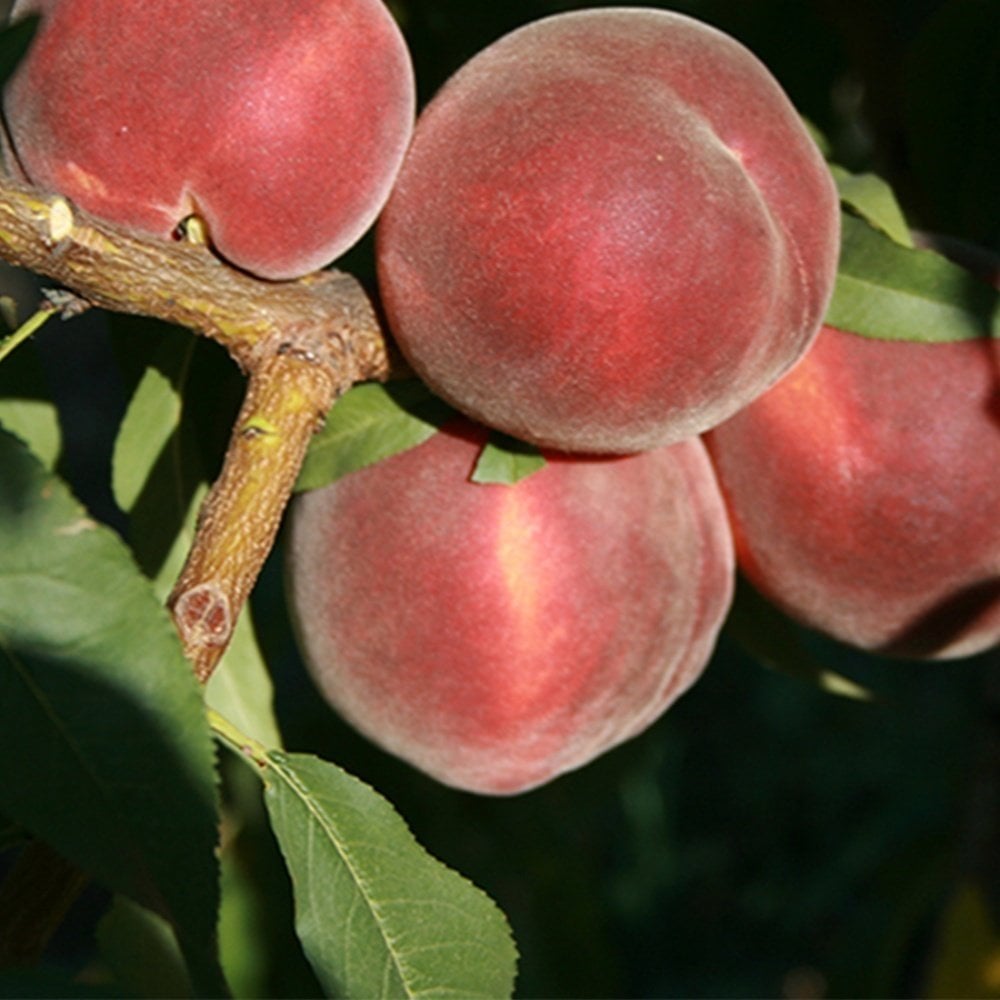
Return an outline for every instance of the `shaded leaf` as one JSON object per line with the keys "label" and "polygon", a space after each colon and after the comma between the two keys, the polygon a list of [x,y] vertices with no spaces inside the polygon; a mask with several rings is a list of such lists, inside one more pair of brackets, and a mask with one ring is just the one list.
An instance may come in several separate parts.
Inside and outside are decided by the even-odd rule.
{"label": "shaded leaf", "polygon": [[122,896],[116,896],[112,906],[99,923],[96,935],[101,955],[112,971],[117,986],[130,996],[142,997],[148,1000],[191,997],[192,993],[191,983],[173,932],[169,924],[156,914]]}
{"label": "shaded leaf", "polygon": [[355,386],[334,405],[323,429],[314,437],[296,485],[297,491],[319,488],[349,473],[416,446],[427,440],[446,422],[454,416],[454,411],[416,379],[385,384],[368,383]]}
{"label": "shaded leaf", "polygon": [[751,586],[741,578],[725,626],[726,633],[752,657],[765,666],[804,681],[834,695],[862,701],[872,701],[875,697],[873,693],[849,678],[827,667],[814,656],[805,644],[795,625]]}
{"label": "shaded leaf", "polygon": [[1000,297],[997,292],[965,270],[935,252],[903,247],[862,220],[846,214],[842,218],[843,230],[841,256],[834,295],[825,318],[826,323],[836,328],[879,339],[931,342],[950,342],[981,337],[1000,327]]}
{"label": "shaded leaf", "polygon": [[318,978],[330,995],[352,997],[413,997],[500,998],[512,994],[517,956],[505,917],[482,891],[423,851],[392,806],[366,785],[332,765],[310,756],[269,753],[265,799],[273,828],[292,877],[295,894],[297,931]]}
{"label": "shaded leaf", "polygon": [[494,432],[481,453],[472,476],[472,481],[481,484],[493,484],[512,485],[544,467],[545,460],[536,447],[506,435]]}
{"label": "shaded leaf", "polygon": [[37,30],[40,19],[37,15],[29,15],[18,20],[0,31],[0,87],[4,86],[17,67],[31,43]]}
{"label": "shaded leaf", "polygon": [[262,888],[260,872],[248,865],[238,850],[225,849],[222,856],[222,904],[219,926],[220,952],[226,976],[235,997],[266,997],[270,995],[268,987],[271,957],[267,946],[274,943],[268,939],[267,911],[273,910],[273,902]]}
{"label": "shaded leaf", "polygon": [[985,998],[1000,998],[1000,933],[991,915],[987,899],[981,889],[973,883],[965,882],[958,885],[942,916],[937,934],[926,996],[933,998],[970,997]]}
{"label": "shaded leaf", "polygon": [[172,922],[199,991],[215,994],[225,990],[213,948],[218,902],[214,757],[202,699],[171,622],[116,535],[92,522],[57,477],[47,473],[18,441],[0,432],[0,813],[31,830],[59,853],[109,887],[159,911]]}

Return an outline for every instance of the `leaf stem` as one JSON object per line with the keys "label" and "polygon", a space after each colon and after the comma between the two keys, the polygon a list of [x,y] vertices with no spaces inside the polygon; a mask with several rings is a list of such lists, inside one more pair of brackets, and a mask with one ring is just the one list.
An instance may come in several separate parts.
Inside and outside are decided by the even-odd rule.
{"label": "leaf stem", "polygon": [[236,726],[214,709],[208,708],[207,713],[208,721],[215,735],[234,752],[256,764],[258,768],[262,770],[269,766],[268,750],[265,745],[244,733]]}
{"label": "leaf stem", "polygon": [[28,339],[43,326],[48,319],[53,315],[54,311],[50,306],[44,306],[38,310],[16,330],[0,342],[0,363],[8,356],[22,343]]}

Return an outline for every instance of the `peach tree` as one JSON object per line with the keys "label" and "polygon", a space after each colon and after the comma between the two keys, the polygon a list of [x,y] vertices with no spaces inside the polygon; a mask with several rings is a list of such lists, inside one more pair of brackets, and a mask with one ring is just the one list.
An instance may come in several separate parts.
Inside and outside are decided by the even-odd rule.
{"label": "peach tree", "polygon": [[[1000,645],[997,201],[978,212],[956,196],[933,208],[857,163],[839,164],[837,141],[805,122],[766,65],[734,37],[691,16],[651,7],[548,10],[482,44],[416,112],[418,4],[359,0],[121,5],[102,0],[17,0],[3,38],[5,175],[0,180],[0,256],[11,265],[0,368],[0,986],[9,992],[84,989],[45,970],[46,950],[81,894],[96,892],[100,907],[88,968],[101,987],[123,995],[253,995],[265,980],[250,958],[247,893],[287,895],[313,987],[330,996],[511,996],[518,951],[504,912],[484,891],[426,851],[367,777],[287,740],[270,617],[293,628],[313,701],[434,782],[482,795],[515,796],[585,767],[653,726],[710,666],[721,634],[761,662],[858,698],[867,694],[811,651],[805,628],[878,656],[952,660]],[[65,338],[97,316],[125,399],[95,475],[75,476],[67,456],[75,415],[29,340],[43,326]],[[278,891],[240,876],[241,837],[256,823],[275,840],[285,867]],[[929,155],[919,116],[910,140],[931,196],[952,188],[948,158]],[[971,0],[941,18],[960,40],[990,28],[989,12]],[[950,228],[961,240],[923,236],[920,227]],[[924,73],[948,76],[929,46]]]}

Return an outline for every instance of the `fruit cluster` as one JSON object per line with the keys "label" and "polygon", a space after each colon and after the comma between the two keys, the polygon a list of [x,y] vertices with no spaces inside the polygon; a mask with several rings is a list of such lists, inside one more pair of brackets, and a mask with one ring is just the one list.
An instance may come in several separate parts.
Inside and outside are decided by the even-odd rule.
{"label": "fruit cluster", "polygon": [[[304,656],[328,701],[371,739],[446,783],[496,795],[526,790],[576,767],[649,726],[704,670],[730,605],[736,564],[761,591],[799,621],[866,649],[910,656],[961,657],[1000,642],[1000,439],[996,363],[986,340],[952,344],[881,343],[821,325],[835,284],[840,212],[834,181],[808,131],[767,69],[737,41],[689,17],[647,8],[605,8],[555,15],[518,29],[473,57],[433,98],[415,122],[412,72],[403,39],[381,0],[303,0],[293,5],[182,0],[162,9],[100,0],[18,0],[15,13],[40,12],[42,28],[4,97],[12,169],[115,223],[169,238],[188,215],[202,217],[215,251],[234,265],[271,280],[300,276],[337,258],[375,222],[378,289],[391,334],[419,377],[463,415],[426,443],[301,497],[291,520],[289,588]],[[476,485],[469,479],[490,427],[542,448],[546,467],[514,486]]]}

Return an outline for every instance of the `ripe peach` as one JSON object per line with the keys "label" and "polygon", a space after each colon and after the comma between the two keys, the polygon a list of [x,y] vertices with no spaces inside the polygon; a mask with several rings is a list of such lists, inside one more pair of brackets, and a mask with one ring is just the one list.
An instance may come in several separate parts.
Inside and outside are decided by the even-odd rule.
{"label": "ripe peach", "polygon": [[238,266],[266,278],[288,278],[312,271],[339,256],[370,227],[388,194],[413,127],[414,87],[408,51],[396,24],[381,0],[300,0],[289,5],[257,0],[174,0],[170,3],[121,3],[114,0],[18,0],[13,14],[42,13],[41,29],[7,89],[4,109],[18,169],[34,184],[56,190],[103,219],[166,238],[192,212],[203,217],[217,251]]}
{"label": "ripe peach", "polygon": [[732,516],[740,568],[762,593],[800,621],[858,647],[903,657],[951,658],[972,654],[1000,643],[1000,377],[988,338],[955,343],[882,342],[826,327],[804,360],[774,388],[706,437]]}
{"label": "ripe peach", "polygon": [[380,287],[390,327],[411,364],[436,392],[472,417],[536,444],[573,451],[626,453],[681,440],[719,423],[769,386],[802,354],[815,334],[832,290],[838,251],[837,193],[822,158],[784,93],[762,64],[735,40],[686,16],[653,9],[617,8],[564,13],[524,26],[478,54],[447,83],[419,118],[410,149],[376,231]]}
{"label": "ripe peach", "polygon": [[476,485],[468,479],[486,434],[463,422],[420,446],[297,499],[291,521],[289,586],[301,647],[317,684],[334,707],[370,739],[446,784],[487,794],[511,794],[532,788],[583,764],[647,727],[701,674],[732,596],[733,558],[728,523],[707,455],[698,439],[636,456],[592,461],[551,455],[548,466],[514,486]]}

